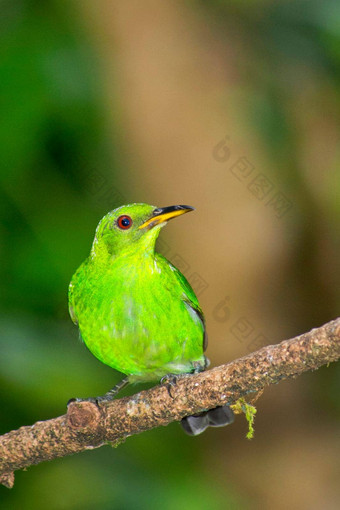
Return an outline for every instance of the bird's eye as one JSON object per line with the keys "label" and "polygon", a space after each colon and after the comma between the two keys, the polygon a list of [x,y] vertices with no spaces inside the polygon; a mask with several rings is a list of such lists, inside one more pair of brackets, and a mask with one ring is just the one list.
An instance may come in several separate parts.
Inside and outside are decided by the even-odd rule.
{"label": "bird's eye", "polygon": [[131,217],[126,215],[122,215],[117,219],[117,223],[119,228],[125,230],[129,229],[132,225],[132,219]]}

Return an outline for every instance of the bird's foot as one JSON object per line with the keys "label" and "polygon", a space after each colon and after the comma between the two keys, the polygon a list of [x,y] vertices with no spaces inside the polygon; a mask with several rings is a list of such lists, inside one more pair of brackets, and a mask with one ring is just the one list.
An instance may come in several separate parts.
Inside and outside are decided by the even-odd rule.
{"label": "bird's foot", "polygon": [[171,389],[175,387],[177,383],[178,380],[184,378],[189,377],[193,374],[189,373],[184,373],[180,374],[168,374],[162,377],[160,381],[160,384],[166,386],[170,397],[174,399],[174,397],[171,392]]}
{"label": "bird's foot", "polygon": [[100,402],[101,402],[103,397],[89,397],[87,398],[72,398],[67,402],[67,406],[74,402],[79,403],[85,402],[89,402],[94,404],[98,406]]}
{"label": "bird's foot", "polygon": [[127,377],[115,385],[112,389],[102,396],[85,398],[86,399],[77,398],[73,398],[68,401],[67,405],[68,405],[72,402],[90,402],[95,404],[99,407],[99,404],[113,400],[119,392],[121,390],[128,384],[129,384],[129,378]]}
{"label": "bird's foot", "polygon": [[210,364],[209,359],[204,355],[204,361],[192,361],[192,370],[188,373],[182,373],[176,374],[170,373],[163,376],[160,381],[160,384],[166,386],[169,394],[171,398],[174,398],[171,392],[171,390],[176,384],[178,380],[182,378],[186,378],[204,371]]}
{"label": "bird's foot", "polygon": [[177,381],[177,375],[175,374],[168,374],[164,376],[163,376],[160,381],[160,384],[166,386],[168,393],[171,398],[174,398],[172,394],[171,393],[171,388],[172,388],[176,385]]}
{"label": "bird's foot", "polygon": [[100,403],[108,402],[114,399],[114,395],[111,395],[109,391],[108,393],[102,396],[95,397],[81,398],[72,398],[68,401],[67,406],[71,403],[74,402],[78,403],[87,402],[93,403],[99,407]]}

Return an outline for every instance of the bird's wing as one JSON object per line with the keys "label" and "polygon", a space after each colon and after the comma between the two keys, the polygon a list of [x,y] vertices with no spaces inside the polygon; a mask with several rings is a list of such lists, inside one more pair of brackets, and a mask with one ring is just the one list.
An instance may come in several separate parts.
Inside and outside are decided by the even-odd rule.
{"label": "bird's wing", "polygon": [[203,351],[205,351],[208,345],[208,341],[205,324],[205,320],[203,312],[200,306],[196,295],[194,291],[189,283],[183,274],[174,266],[166,258],[159,254],[157,254],[161,259],[165,260],[170,267],[174,275],[175,275],[181,286],[183,291],[182,299],[187,305],[198,317],[202,324],[203,332]]}
{"label": "bird's wing", "polygon": [[74,290],[76,283],[77,276],[78,270],[73,276],[71,281],[69,285],[68,294],[68,299],[69,313],[72,320],[74,324],[78,325],[78,321],[75,310],[74,301]]}
{"label": "bird's wing", "polygon": [[74,324],[78,325],[78,321],[73,305],[70,295],[71,293],[71,288],[69,291],[69,313],[72,320]]}
{"label": "bird's wing", "polygon": [[78,268],[72,277],[71,281],[69,285],[68,295],[69,313],[73,322],[78,326],[78,318],[76,312],[77,305],[81,301],[82,297],[81,290],[87,278],[88,269],[90,258],[87,258]]}
{"label": "bird's wing", "polygon": [[184,299],[184,300],[194,313],[196,313],[200,320],[202,324],[203,332],[203,351],[204,353],[207,348],[208,344],[208,338],[206,330],[205,321],[204,315],[202,310],[198,304],[198,306],[194,306],[192,302],[186,299]]}

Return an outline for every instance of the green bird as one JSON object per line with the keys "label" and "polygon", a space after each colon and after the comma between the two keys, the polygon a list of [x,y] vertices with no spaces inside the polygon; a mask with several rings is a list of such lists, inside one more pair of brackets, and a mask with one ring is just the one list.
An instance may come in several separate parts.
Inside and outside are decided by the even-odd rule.
{"label": "green bird", "polygon": [[[169,375],[188,374],[202,371],[207,367],[208,361],[204,354],[207,344],[204,316],[195,293],[182,273],[164,257],[155,251],[155,244],[161,229],[171,219],[193,210],[190,206],[180,205],[161,208],[141,203],[122,206],[110,212],[99,222],[89,257],[83,262],[74,275],[69,287],[69,310],[73,322],[78,325],[81,337],[88,349],[103,363],[126,375],[123,380],[102,397],[97,397],[96,401],[111,400],[127,383],[169,379]],[[208,426],[223,426],[233,421],[233,413],[227,405],[182,420],[183,430],[192,435],[200,434]]]}

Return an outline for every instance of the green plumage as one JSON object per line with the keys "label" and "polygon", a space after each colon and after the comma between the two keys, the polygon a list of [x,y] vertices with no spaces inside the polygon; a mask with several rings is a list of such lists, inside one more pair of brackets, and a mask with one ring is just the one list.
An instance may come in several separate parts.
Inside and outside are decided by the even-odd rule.
{"label": "green plumage", "polygon": [[170,373],[188,373],[198,369],[205,369],[204,345],[204,321],[202,312],[193,290],[183,275],[166,259],[155,251],[155,243],[161,229],[168,220],[192,209],[186,206],[177,206],[159,209],[147,204],[131,204],[117,209],[107,214],[99,223],[89,258],[81,265],[73,277],[69,289],[69,308],[72,319],[79,327],[82,339],[90,350],[100,361],[125,374],[132,380],[154,380]]}

